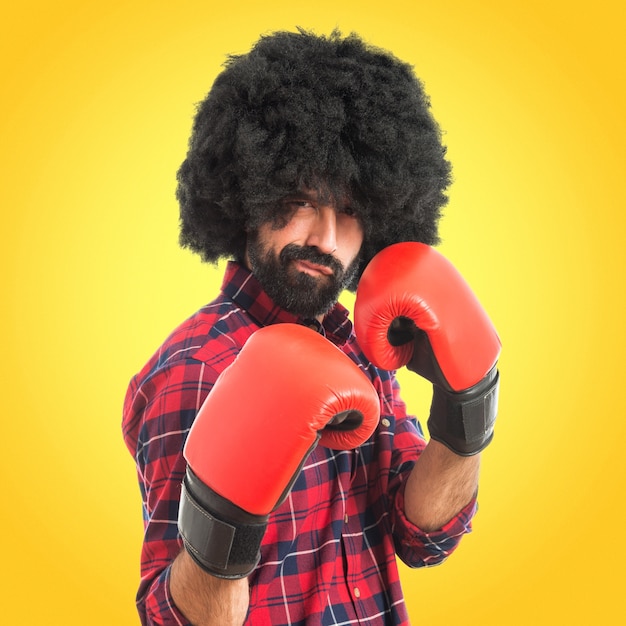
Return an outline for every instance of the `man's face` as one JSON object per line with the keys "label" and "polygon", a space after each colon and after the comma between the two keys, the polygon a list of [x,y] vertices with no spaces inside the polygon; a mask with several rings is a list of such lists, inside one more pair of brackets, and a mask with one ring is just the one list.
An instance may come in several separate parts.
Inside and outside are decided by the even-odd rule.
{"label": "man's face", "polygon": [[363,242],[363,229],[361,223],[348,206],[317,201],[317,194],[303,191],[283,200],[282,215],[278,223],[264,223],[248,240],[246,262],[268,294],[277,305],[297,315],[321,318],[336,302],[341,292],[351,280],[358,268],[358,254]]}

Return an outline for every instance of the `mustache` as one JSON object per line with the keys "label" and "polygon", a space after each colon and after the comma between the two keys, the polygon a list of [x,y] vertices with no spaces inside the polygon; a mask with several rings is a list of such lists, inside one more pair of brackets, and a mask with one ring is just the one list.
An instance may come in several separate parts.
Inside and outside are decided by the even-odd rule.
{"label": "mustache", "polygon": [[280,252],[279,257],[281,263],[285,264],[290,261],[302,260],[307,261],[330,268],[336,276],[341,276],[345,271],[343,264],[330,254],[323,253],[317,248],[313,246],[301,246],[292,243],[285,246]]}

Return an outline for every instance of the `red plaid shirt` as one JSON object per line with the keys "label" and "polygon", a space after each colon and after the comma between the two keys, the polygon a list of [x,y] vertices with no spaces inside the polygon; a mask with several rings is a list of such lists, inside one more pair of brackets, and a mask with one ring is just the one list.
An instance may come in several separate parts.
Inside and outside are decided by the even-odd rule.
{"label": "red plaid shirt", "polygon": [[[345,308],[338,304],[317,329],[349,356],[368,376],[381,396],[381,422],[372,437],[356,451],[335,451],[318,446],[307,460],[287,499],[271,516],[261,549],[261,562],[249,578],[251,595],[247,624],[260,626],[296,624],[409,624],[396,563],[396,555],[413,568],[441,563],[456,547],[464,533],[469,532],[476,505],[474,500],[440,531],[424,533],[408,521],[403,512],[404,484],[425,443],[417,422],[407,415],[394,374],[374,367],[366,360],[357,343]],[[177,528],[177,514],[185,463],[182,452],[186,436],[198,410],[220,372],[229,365],[250,335],[261,326],[285,322],[302,322],[274,305],[248,270],[232,261],[228,266],[220,295],[176,329],[130,384],[124,405],[123,430],[126,443],[136,461],[143,504],[145,535],[141,559],[141,582],[136,600],[143,624],[181,625],[189,623],[173,603],[169,590],[170,565],[182,547]],[[233,461],[247,473],[255,470],[233,451]]]}

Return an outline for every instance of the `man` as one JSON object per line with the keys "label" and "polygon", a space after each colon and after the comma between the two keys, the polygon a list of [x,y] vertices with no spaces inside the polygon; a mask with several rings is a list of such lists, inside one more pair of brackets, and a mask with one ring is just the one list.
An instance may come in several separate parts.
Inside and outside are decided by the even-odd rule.
{"label": "man", "polygon": [[[352,36],[321,37],[301,31],[264,36],[247,55],[230,58],[197,112],[187,157],[178,172],[182,243],[209,261],[230,258],[219,296],[176,329],[130,384],[124,407],[124,437],[137,465],[144,506],[145,535],[138,606],[143,624],[408,624],[395,555],[414,568],[441,563],[457,546],[475,512],[480,452],[491,440],[497,400],[497,335],[464,282],[431,246],[437,242],[437,227],[451,171],[423,88],[408,65]],[[407,414],[393,370],[403,365],[434,382],[428,444],[417,422]],[[338,297],[344,288],[355,290],[362,279],[357,296],[357,337]]]}

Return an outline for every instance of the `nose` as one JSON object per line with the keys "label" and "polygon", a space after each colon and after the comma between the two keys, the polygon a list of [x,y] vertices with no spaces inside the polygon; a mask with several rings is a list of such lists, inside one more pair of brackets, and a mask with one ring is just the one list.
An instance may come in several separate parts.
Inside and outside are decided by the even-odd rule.
{"label": "nose", "polygon": [[318,207],[316,218],[311,226],[307,240],[307,245],[317,247],[322,253],[331,254],[337,249],[337,217],[334,208],[327,206]]}

